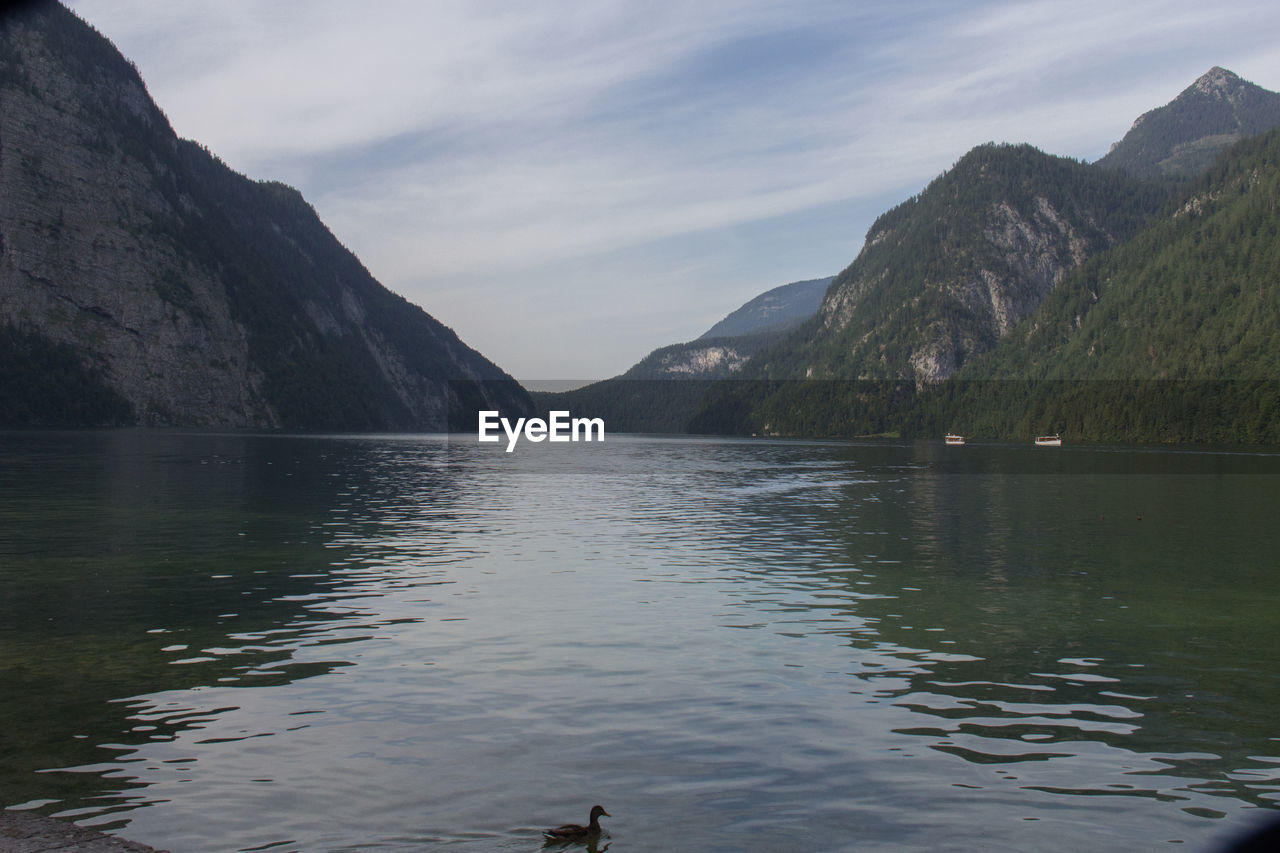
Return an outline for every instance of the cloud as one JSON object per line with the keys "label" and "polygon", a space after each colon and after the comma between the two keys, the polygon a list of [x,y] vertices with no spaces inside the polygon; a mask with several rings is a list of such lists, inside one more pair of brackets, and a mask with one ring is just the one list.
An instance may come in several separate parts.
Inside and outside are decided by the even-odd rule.
{"label": "cloud", "polygon": [[[681,4],[580,0],[531,2],[286,0],[175,4],[156,0],[78,0],[71,5],[133,58],[179,133],[200,140],[241,172],[298,185],[336,233],[384,283],[455,325],[463,338],[517,374],[569,375],[595,345],[597,375],[619,372],[649,349],[703,331],[703,312],[719,300],[718,317],[776,283],[835,272],[855,256],[862,234],[886,202],[916,192],[973,145],[986,141],[1028,141],[1054,153],[1096,159],[1140,113],[1168,101],[1212,65],[1220,64],[1273,89],[1280,81],[1280,48],[1271,43],[1280,14],[1265,3],[1206,7],[1197,2],[778,3],[728,0]],[[645,316],[652,329],[602,341],[599,328]],[[781,268],[782,258],[812,258],[835,267]],[[541,326],[552,339],[514,344]]]}

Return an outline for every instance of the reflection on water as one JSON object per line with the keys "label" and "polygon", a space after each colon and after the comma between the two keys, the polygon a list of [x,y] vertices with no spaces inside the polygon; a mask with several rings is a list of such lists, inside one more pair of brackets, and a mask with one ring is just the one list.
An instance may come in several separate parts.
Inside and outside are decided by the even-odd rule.
{"label": "reflection on water", "polygon": [[23,735],[0,752],[3,801],[69,815],[175,851],[429,849],[538,850],[541,831],[604,801],[613,816],[599,849],[745,850],[1060,849],[1217,845],[1280,799],[1280,644],[1276,644],[1279,457],[1263,454],[613,438],[603,445],[531,446],[511,455],[461,438],[220,436],[126,431],[88,434],[5,434],[0,456],[0,726]]}

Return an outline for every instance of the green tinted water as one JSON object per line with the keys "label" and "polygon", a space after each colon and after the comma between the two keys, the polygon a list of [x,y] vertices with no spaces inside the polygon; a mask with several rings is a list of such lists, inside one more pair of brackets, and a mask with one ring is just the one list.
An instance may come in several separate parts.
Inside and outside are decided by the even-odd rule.
{"label": "green tinted water", "polygon": [[1279,456],[1259,454],[994,446],[786,443],[613,437],[602,445],[522,446],[513,454],[460,437],[285,437],[129,432],[0,434],[0,800],[76,818],[173,851],[427,849],[538,850],[540,826],[583,819],[594,801],[610,809],[608,849],[773,850],[1212,849],[1280,802]]}

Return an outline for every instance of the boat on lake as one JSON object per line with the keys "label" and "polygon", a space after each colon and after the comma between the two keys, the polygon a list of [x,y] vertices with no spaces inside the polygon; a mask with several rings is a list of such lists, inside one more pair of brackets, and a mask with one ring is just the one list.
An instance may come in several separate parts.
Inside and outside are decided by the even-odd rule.
{"label": "boat on lake", "polygon": [[1052,435],[1040,436],[1036,437],[1034,443],[1038,446],[1062,446],[1062,441],[1060,435]]}
{"label": "boat on lake", "polygon": [[947,434],[945,437],[945,443],[948,445],[965,445],[965,440],[962,435],[954,434]]}

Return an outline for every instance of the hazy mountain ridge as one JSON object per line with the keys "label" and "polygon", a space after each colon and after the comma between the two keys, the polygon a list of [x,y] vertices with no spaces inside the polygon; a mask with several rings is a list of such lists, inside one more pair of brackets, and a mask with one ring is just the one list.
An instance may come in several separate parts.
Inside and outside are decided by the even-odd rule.
{"label": "hazy mountain ridge", "polygon": [[700,336],[698,340],[722,337],[733,337],[764,332],[779,332],[800,324],[816,313],[834,276],[795,282],[774,288],[750,300],[718,322]]}
{"label": "hazy mountain ridge", "polygon": [[[30,420],[48,422],[354,429],[443,429],[457,396],[452,380],[487,380],[463,395],[489,398],[493,406],[527,411],[529,400],[513,381],[422,310],[384,289],[325,227],[295,189],[238,176],[200,146],[177,138],[133,68],[106,39],[57,3],[33,3],[0,19],[0,328],[20,351],[75,354],[81,366],[76,382],[94,384],[105,401],[99,414],[61,418],[37,400],[14,406],[6,422],[23,423],[14,411],[46,412]],[[12,362],[3,368],[14,384],[41,393],[41,377]],[[42,393],[59,395],[46,377]]]}
{"label": "hazy mountain ridge", "polygon": [[794,282],[773,288],[753,298],[723,318],[695,340],[659,347],[617,378],[630,380],[683,379],[713,379],[726,378],[736,373],[761,349],[782,339],[786,332],[801,324],[816,313],[834,276]]}
{"label": "hazy mountain ridge", "polygon": [[[733,311],[696,340],[656,348],[621,375],[565,392],[535,392],[533,396],[541,412],[557,409],[590,412],[605,419],[611,430],[630,432],[686,432],[706,393],[718,380],[734,378],[758,351],[781,340],[790,330],[813,314],[833,277],[784,284],[758,295]],[[718,329],[739,333],[713,335]]]}

